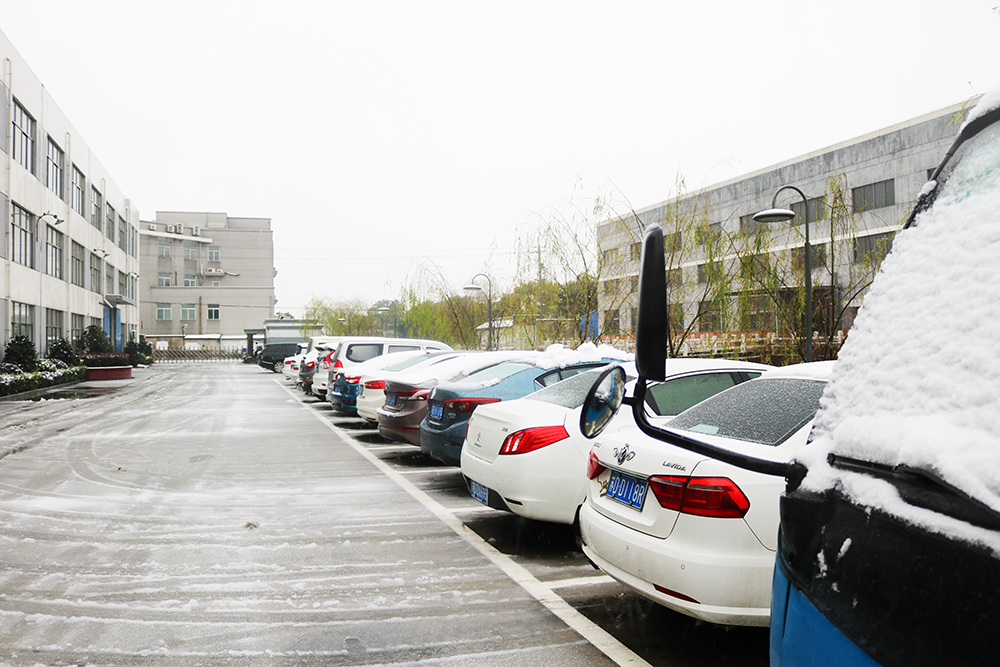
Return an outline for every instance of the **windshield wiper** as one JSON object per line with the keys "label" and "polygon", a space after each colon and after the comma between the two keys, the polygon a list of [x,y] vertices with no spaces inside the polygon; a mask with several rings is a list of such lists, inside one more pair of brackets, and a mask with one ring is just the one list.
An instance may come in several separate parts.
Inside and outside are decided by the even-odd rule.
{"label": "windshield wiper", "polygon": [[904,501],[910,504],[958,519],[974,525],[992,530],[1000,530],[1000,512],[956,487],[934,471],[901,464],[892,466],[831,454],[827,458],[832,467],[866,474],[886,480],[895,487]]}

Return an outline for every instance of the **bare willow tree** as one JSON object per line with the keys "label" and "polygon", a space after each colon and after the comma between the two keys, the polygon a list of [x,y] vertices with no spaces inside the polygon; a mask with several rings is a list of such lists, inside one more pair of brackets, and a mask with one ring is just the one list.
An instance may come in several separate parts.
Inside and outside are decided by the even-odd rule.
{"label": "bare willow tree", "polygon": [[[467,295],[457,293],[442,269],[435,264],[430,262],[419,265],[403,289],[399,305],[399,317],[406,335],[439,340],[459,349],[475,349],[478,345],[476,329],[479,322],[485,321],[487,308],[481,301]],[[498,311],[494,307],[493,318],[498,318]]]}
{"label": "bare willow tree", "polygon": [[372,313],[370,307],[359,299],[340,301],[334,301],[327,297],[313,297],[306,305],[304,313],[304,320],[319,327],[323,335],[379,335],[381,331],[381,323],[377,313]]}

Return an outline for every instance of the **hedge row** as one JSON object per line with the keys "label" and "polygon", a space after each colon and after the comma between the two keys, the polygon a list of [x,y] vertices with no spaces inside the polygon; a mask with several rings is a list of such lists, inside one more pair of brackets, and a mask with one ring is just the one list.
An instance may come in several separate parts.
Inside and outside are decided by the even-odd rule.
{"label": "hedge row", "polygon": [[86,377],[87,367],[79,366],[61,370],[8,374],[0,374],[0,396],[7,396],[66,383],[84,381]]}

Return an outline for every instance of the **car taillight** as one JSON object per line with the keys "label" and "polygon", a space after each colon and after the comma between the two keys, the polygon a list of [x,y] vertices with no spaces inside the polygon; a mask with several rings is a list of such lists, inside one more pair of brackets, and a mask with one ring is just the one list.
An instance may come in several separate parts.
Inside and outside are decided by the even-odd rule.
{"label": "car taillight", "polygon": [[750,504],[748,499],[736,483],[727,478],[711,477],[655,476],[648,479],[651,490],[663,508],[694,515],[721,518],[742,518],[748,511]]}
{"label": "car taillight", "polygon": [[452,411],[464,413],[471,413],[480,405],[500,402],[500,398],[461,398],[447,400],[442,403],[443,408]]}
{"label": "car taillight", "polygon": [[502,455],[522,454],[533,451],[568,438],[568,434],[563,425],[555,426],[535,427],[516,432],[506,437],[498,454]]}
{"label": "car taillight", "polygon": [[338,358],[334,363],[333,365],[335,369],[343,369],[344,366],[342,361]]}
{"label": "car taillight", "polygon": [[410,390],[396,392],[397,398],[408,399],[427,399],[430,389],[412,389]]}
{"label": "car taillight", "polygon": [[605,466],[601,464],[595,452],[592,449],[588,462],[587,477],[592,480],[597,478],[600,474],[606,470]]}
{"label": "car taillight", "polygon": [[385,389],[385,382],[382,380],[373,380],[364,383],[364,389]]}
{"label": "car taillight", "polygon": [[310,361],[305,364],[306,368],[310,368],[311,369],[315,367],[315,363],[314,361]]}
{"label": "car taillight", "polygon": [[345,382],[349,384],[357,384],[360,382],[361,376],[346,376],[345,374],[344,378]]}

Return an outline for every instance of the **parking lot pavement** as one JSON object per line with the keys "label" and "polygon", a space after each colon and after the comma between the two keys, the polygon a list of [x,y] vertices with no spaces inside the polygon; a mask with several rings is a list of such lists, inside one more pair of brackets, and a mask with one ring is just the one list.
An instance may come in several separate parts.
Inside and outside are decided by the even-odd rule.
{"label": "parking lot pavement", "polygon": [[457,470],[427,461],[415,448],[386,443],[357,421],[334,418],[328,407],[289,388],[279,376],[240,364],[154,366],[114,391],[91,397],[0,403],[0,562],[0,662],[16,665],[137,663],[152,665],[360,664],[594,665],[766,664],[766,633],[727,632],[692,623],[633,596],[590,567],[577,549],[571,530],[525,521],[481,506],[467,495]]}

